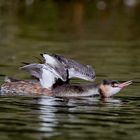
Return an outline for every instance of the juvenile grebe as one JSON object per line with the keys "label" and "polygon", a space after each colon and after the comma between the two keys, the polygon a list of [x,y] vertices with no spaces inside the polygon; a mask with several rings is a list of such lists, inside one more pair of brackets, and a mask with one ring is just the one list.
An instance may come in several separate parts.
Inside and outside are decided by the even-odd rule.
{"label": "juvenile grebe", "polygon": [[67,75],[67,77],[68,79],[76,77],[77,78],[83,79],[89,81],[94,81],[96,76],[95,77],[95,72],[93,68],[91,67],[93,66],[81,64],[76,61],[72,60],[73,59],[68,59],[62,56],[54,54],[50,55],[46,53],[40,55],[43,57],[45,63],[44,63],[45,65],[48,64],[54,68],[54,70],[55,70],[61,74],[62,72],[63,74],[66,73]]}
{"label": "juvenile grebe", "polygon": [[4,84],[1,87],[1,94],[4,95],[45,95],[59,97],[71,97],[86,96],[90,96],[99,95],[102,97],[110,97],[117,93],[122,89],[132,83],[132,81],[129,81],[122,83],[112,80],[103,80],[101,83],[97,84],[92,82],[84,84],[73,84],[69,83],[69,79],[75,77],[80,78],[86,80],[93,81],[95,78],[95,73],[91,66],[85,65],[83,65],[73,60],[64,58],[64,57],[57,55],[49,55],[45,53],[45,54],[42,55],[45,61],[44,64],[37,64],[39,63],[29,64],[24,66],[19,69],[25,70],[29,72],[35,77],[39,79],[39,82],[37,81],[18,80],[10,78],[7,77]]}

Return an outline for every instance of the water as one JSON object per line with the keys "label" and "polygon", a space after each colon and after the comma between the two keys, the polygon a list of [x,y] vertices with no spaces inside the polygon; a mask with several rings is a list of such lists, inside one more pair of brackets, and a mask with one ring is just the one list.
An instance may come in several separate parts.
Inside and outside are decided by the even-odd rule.
{"label": "water", "polygon": [[140,134],[139,132],[140,128],[140,63],[140,35],[139,4],[135,6],[129,7],[121,3],[121,1],[115,1],[107,3],[108,9],[98,10],[103,7],[96,0],[87,2],[83,1],[63,1],[59,2],[51,0],[47,1],[36,0],[30,1],[28,0],[19,2],[19,0],[15,0],[15,3],[2,0],[0,2],[0,57],[0,83],[3,83],[4,75],[9,75],[21,79],[28,79],[29,75],[17,69],[21,66],[21,62],[36,62],[39,55],[42,52],[57,53],[79,61],[79,62],[92,65],[95,69],[97,76],[96,81],[100,81],[103,79],[115,79],[121,81],[133,80],[133,84],[112,98],[103,100],[98,97],[94,98],[56,98],[43,96],[39,97],[0,97],[0,140],[33,139],[37,140],[44,139],[96,139],[124,139],[140,140]]}
{"label": "water", "polygon": [[66,99],[59,98],[41,97],[22,97],[8,98],[8,97],[0,99],[0,108],[1,112],[0,121],[0,129],[1,139],[19,139],[19,137],[23,139],[27,138],[28,139],[45,139],[49,138],[54,139],[91,139],[118,139],[119,136],[122,139],[139,139],[140,134],[139,133],[139,123],[140,119],[139,116],[140,110],[139,112],[140,102],[139,104],[140,97],[127,97],[119,97],[111,99],[103,100],[96,98],[97,99],[92,98]]}

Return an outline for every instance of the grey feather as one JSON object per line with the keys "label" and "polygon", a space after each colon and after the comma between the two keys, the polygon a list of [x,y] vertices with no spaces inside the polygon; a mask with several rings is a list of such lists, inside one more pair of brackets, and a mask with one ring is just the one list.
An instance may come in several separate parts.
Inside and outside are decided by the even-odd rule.
{"label": "grey feather", "polygon": [[92,81],[94,80],[96,76],[95,77],[95,72],[93,68],[91,67],[93,66],[81,64],[74,60],[65,58],[65,57],[59,55],[53,54],[52,56],[56,59],[62,64],[63,64],[66,69],[68,69],[69,73],[69,78],[76,77],[87,80]]}
{"label": "grey feather", "polygon": [[30,64],[20,67],[21,70],[24,70],[30,73],[31,73],[31,75],[39,79],[42,77],[42,68],[43,68],[42,64],[41,64],[33,63],[35,64]]}
{"label": "grey feather", "polygon": [[[61,73],[61,69],[57,67],[53,67],[48,64],[42,64],[32,63],[34,64],[29,64],[19,68],[22,70],[24,70],[30,73],[31,73],[31,75],[39,79],[41,79],[42,77],[42,70],[45,69],[46,71],[50,71],[56,79],[60,78],[61,80],[66,81],[67,77],[66,79],[66,73],[62,71]],[[48,78],[49,77],[45,77],[43,78]]]}

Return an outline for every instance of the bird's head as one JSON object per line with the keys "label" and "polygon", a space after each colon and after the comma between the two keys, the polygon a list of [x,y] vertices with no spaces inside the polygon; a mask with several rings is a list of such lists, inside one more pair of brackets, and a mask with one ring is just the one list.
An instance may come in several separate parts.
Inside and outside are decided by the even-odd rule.
{"label": "bird's head", "polygon": [[103,80],[102,83],[101,83],[99,88],[101,96],[104,97],[110,97],[117,93],[125,87],[126,87],[131,84],[132,84],[132,81],[129,81],[121,83],[115,80]]}

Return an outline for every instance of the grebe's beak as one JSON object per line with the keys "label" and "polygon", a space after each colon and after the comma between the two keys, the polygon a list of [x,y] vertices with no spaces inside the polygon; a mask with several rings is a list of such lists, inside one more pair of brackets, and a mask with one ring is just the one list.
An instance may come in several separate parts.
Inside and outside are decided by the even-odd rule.
{"label": "grebe's beak", "polygon": [[115,87],[124,88],[130,85],[131,83],[132,85],[132,80],[129,81],[117,84],[115,84]]}

